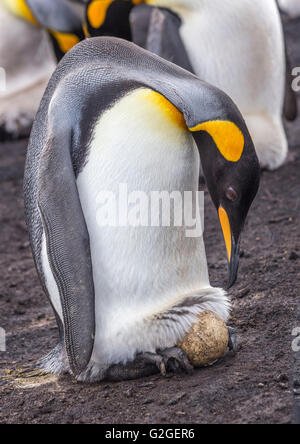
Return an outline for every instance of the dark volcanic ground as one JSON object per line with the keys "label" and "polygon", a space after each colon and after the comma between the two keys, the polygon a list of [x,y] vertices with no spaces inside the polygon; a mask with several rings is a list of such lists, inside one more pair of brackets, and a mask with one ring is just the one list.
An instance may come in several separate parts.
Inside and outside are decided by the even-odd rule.
{"label": "dark volcanic ground", "polygon": [[[231,323],[239,331],[240,349],[236,356],[228,356],[213,367],[195,371],[192,376],[180,375],[164,378],[157,376],[135,381],[111,384],[85,385],[77,383],[69,377],[58,378],[53,376],[25,378],[21,371],[56,345],[57,333],[55,320],[41,288],[34,268],[23,215],[22,178],[26,141],[0,145],[0,324],[7,332],[7,353],[0,353],[0,423],[252,423],[290,423],[292,419],[293,400],[292,391],[293,362],[291,333],[295,323],[299,292],[300,237],[299,232],[300,186],[300,125],[299,120],[289,127],[291,147],[290,161],[275,173],[264,173],[259,195],[252,209],[243,238],[243,254],[238,282],[231,292],[233,307]],[[225,249],[214,209],[206,195],[206,242],[213,285],[223,285],[226,277]],[[286,24],[294,66],[300,66],[300,25],[296,21]]]}

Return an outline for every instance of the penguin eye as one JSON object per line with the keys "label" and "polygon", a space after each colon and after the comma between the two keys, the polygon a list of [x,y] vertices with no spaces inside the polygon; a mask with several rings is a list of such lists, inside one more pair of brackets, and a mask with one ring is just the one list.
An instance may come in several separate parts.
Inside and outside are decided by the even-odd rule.
{"label": "penguin eye", "polygon": [[238,199],[238,194],[231,186],[227,188],[225,194],[226,198],[231,201],[234,202]]}

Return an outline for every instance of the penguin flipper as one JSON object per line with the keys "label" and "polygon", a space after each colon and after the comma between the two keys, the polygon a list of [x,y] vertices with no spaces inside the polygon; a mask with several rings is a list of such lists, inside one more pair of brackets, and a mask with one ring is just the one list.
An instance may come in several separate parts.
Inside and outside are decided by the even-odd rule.
{"label": "penguin flipper", "polygon": [[46,237],[48,258],[59,292],[63,316],[65,346],[71,370],[76,376],[86,369],[91,357],[94,342],[95,326],[94,290],[90,250],[89,237],[78,194],[71,156],[71,129],[62,127],[55,127],[55,131],[49,136],[41,157],[38,180],[38,205]]}
{"label": "penguin flipper", "polygon": [[[152,8],[148,31],[146,46],[146,49],[155,54],[191,72],[194,72],[192,66],[180,35],[181,20],[175,14],[167,10],[156,8]],[[133,36],[135,33],[133,29]]]}

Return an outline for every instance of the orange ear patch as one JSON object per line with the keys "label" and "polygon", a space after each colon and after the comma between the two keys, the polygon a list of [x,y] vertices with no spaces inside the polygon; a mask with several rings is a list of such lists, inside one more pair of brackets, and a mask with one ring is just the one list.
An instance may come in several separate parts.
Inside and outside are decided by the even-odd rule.
{"label": "orange ear patch", "polygon": [[89,22],[92,27],[97,29],[101,27],[105,21],[107,13],[107,11],[109,7],[114,0],[94,0],[89,6],[87,11],[87,15]]}
{"label": "orange ear patch", "polygon": [[223,207],[219,207],[219,217],[222,228],[226,246],[227,250],[228,259],[230,262],[231,258],[232,246],[231,233],[231,229],[229,219],[227,213]]}
{"label": "orange ear patch", "polygon": [[63,53],[67,53],[74,46],[80,42],[80,39],[74,34],[70,34],[57,32],[52,30],[50,30],[51,34],[53,35],[57,42],[60,48]]}
{"label": "orange ear patch", "polygon": [[216,145],[220,152],[226,160],[233,162],[239,161],[242,155],[244,148],[245,142],[243,134],[236,124],[232,122],[228,121],[217,120],[215,121],[208,121],[204,123],[197,125],[189,130],[193,132],[200,131],[204,131],[208,133],[213,139]]}

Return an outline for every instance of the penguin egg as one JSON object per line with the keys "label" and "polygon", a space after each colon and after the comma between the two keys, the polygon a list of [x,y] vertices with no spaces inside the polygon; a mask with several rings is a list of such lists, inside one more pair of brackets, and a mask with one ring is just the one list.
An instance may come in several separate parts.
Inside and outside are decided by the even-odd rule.
{"label": "penguin egg", "polygon": [[186,354],[189,360],[194,367],[202,367],[210,365],[223,356],[228,346],[229,339],[229,335],[227,327],[223,320],[218,316],[212,312],[206,311],[198,315],[198,320],[193,324],[189,332],[187,332],[183,340],[178,345]]}

